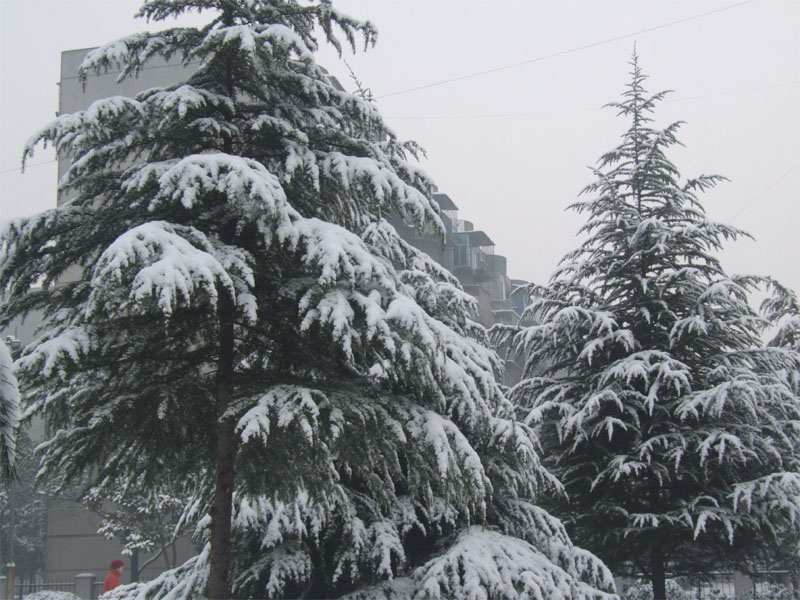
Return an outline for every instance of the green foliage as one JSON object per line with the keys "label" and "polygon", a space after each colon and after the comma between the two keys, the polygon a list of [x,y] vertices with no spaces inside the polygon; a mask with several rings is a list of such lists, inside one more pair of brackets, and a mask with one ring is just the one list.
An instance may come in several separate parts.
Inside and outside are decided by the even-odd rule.
{"label": "green foliage", "polygon": [[726,274],[715,255],[725,242],[746,234],[707,219],[698,195],[724,178],[703,176],[680,183],[678,169],[667,159],[667,151],[677,143],[678,122],[659,130],[652,126],[651,112],[666,93],[647,95],[644,76],[634,55],[631,81],[621,100],[610,105],[631,123],[618,147],[599,158],[594,180],[583,192],[587,197],[571,207],[588,218],[581,230],[587,241],[564,257],[547,286],[532,286],[528,315],[540,324],[522,329],[500,328],[493,335],[527,357],[523,381],[510,392],[525,423],[538,424],[546,464],[564,485],[566,496],[553,499],[555,512],[565,520],[572,535],[615,569],[631,563],[652,578],[663,581],[665,567],[676,573],[701,573],[714,566],[745,561],[766,551],[800,515],[800,404],[791,381],[796,381],[800,360],[796,347],[763,344],[762,337],[776,315],[786,309],[789,293],[769,305],[766,320],[748,304],[748,295],[767,280]]}
{"label": "green foliage", "polygon": [[[136,552],[143,554],[153,554],[146,561],[138,565],[138,573],[131,573],[133,581],[139,581],[139,572],[161,558],[171,568],[177,567],[173,559],[176,541],[179,536],[187,533],[181,522],[181,516],[191,497],[184,482],[163,482],[159,487],[143,490],[127,488],[112,490],[97,488],[88,491],[84,501],[102,520],[98,533],[109,539],[116,539],[122,547],[123,554],[131,555]],[[181,496],[177,496],[181,492],[185,493]]]}
{"label": "green foliage", "polygon": [[[92,51],[81,66],[80,77],[119,68],[122,79],[132,77],[153,57],[201,65],[185,81],[125,98],[101,98],[77,114],[61,116],[33,137],[24,157],[39,143],[51,144],[72,162],[59,185],[64,201],[56,210],[9,223],[0,234],[0,285],[9,299],[0,312],[0,325],[37,308],[46,316],[42,336],[24,350],[19,369],[28,414],[45,416],[52,434],[41,446],[41,477],[62,483],[89,473],[90,498],[116,501],[123,508],[141,497],[148,507],[164,492],[184,505],[175,530],[192,532],[202,549],[196,557],[151,582],[114,592],[117,598],[331,597],[352,594],[391,597],[410,592],[420,597],[537,595],[556,590],[559,598],[607,598],[611,582],[609,571],[592,555],[574,547],[561,524],[536,506],[536,496],[552,479],[540,466],[532,428],[515,421],[513,409],[495,378],[502,364],[470,316],[474,301],[443,268],[402,240],[386,218],[390,215],[418,228],[442,231],[431,179],[413,164],[417,145],[400,142],[368,99],[339,90],[313,59],[320,39],[336,46],[375,41],[374,27],[341,14],[327,0],[149,0],[139,13],[156,22],[188,11],[209,9],[207,26],[135,34]],[[482,564],[479,575],[463,576],[457,565]],[[108,532],[128,535],[111,523]]]}

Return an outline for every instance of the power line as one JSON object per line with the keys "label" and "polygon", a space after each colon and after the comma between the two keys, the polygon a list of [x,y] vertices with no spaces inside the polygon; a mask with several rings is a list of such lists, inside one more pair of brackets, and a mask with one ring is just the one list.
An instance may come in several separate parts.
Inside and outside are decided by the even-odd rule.
{"label": "power line", "polygon": [[779,183],[791,174],[800,164],[800,160],[791,167],[770,184],[767,188],[749,202],[728,219],[728,222],[731,223],[738,217],[750,208],[757,202],[765,196]]}
{"label": "power line", "polygon": [[[45,165],[52,164],[57,162],[57,160],[52,160],[44,162],[31,164],[26,165],[26,169],[39,166]],[[0,171],[0,174],[6,174],[14,172],[22,172],[21,166],[16,168]]]}
{"label": "power line", "polygon": [[[482,119],[523,118],[561,114],[568,114],[586,112],[596,112],[602,110],[602,107],[585,107],[581,108],[529,112],[486,114],[462,115],[441,115],[419,116],[408,115],[398,116],[386,116],[390,120],[459,120]],[[717,92],[701,95],[666,99],[665,102],[678,102],[726,96],[763,90],[793,86],[800,84],[800,80],[793,80],[760,86]],[[40,163],[28,164],[26,168],[41,166],[56,163],[57,159]],[[0,171],[0,175],[23,171],[20,167]]]}
{"label": "power line", "polygon": [[720,97],[756,91],[760,91],[766,89],[771,89],[784,87],[788,87],[799,84],[800,80],[794,80],[792,81],[782,82],[753,87],[743,88],[694,96],[671,98],[666,99],[663,101],[668,103],[710,98],[715,97]]}
{"label": "power line", "polygon": [[[600,112],[604,107],[592,107],[513,113],[482,114],[464,115],[439,115],[417,116],[409,115],[395,116],[387,115],[386,120],[444,120],[477,119],[518,118],[587,112]],[[768,89],[788,87],[800,84],[800,80],[784,82],[717,92],[700,95],[665,99],[664,102],[669,103],[679,102],[734,95]]]}
{"label": "power line", "polygon": [[518,67],[577,52],[636,36],[705,17],[755,2],[757,0],[746,0],[741,2],[674,21],[599,41],[515,63],[427,84],[377,96],[377,99],[403,94],[448,84],[493,73]]}
{"label": "power line", "polygon": [[[161,69],[173,69],[176,65],[169,63],[164,65],[149,65],[140,67],[138,71],[149,71]],[[113,70],[103,70],[103,75],[116,75],[122,73],[123,69]],[[181,63],[182,68],[189,68],[193,65],[199,65],[201,61],[199,60],[195,60],[185,64]],[[81,77],[78,75],[62,77],[60,81],[72,80],[76,80],[80,78]]]}

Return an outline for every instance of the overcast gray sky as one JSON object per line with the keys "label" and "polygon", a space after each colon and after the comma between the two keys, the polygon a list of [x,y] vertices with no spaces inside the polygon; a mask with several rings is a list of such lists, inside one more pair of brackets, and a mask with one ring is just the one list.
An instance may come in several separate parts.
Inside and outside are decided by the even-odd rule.
{"label": "overcast gray sky", "polygon": [[[460,216],[486,231],[496,244],[496,252],[507,256],[510,276],[544,283],[563,254],[577,245],[575,235],[583,219],[564,210],[592,178],[588,166],[617,143],[627,124],[602,104],[618,99],[628,79],[630,54],[635,40],[651,91],[676,90],[656,112],[656,125],[685,120],[680,136],[685,146],[670,155],[685,177],[706,173],[722,174],[732,179],[704,197],[710,218],[743,227],[757,238],[731,244],[722,257],[729,272],[773,275],[800,291],[800,3],[795,0],[570,0],[541,2],[530,0],[349,0],[335,3],[344,12],[374,21],[380,32],[377,48],[345,57],[362,82],[373,91],[383,114],[401,137],[418,141],[429,152],[423,166],[460,208]],[[57,108],[60,51],[95,46],[147,26],[132,17],[139,3],[126,0],[0,0],[1,45],[0,92],[0,219],[30,214],[54,206],[56,173],[51,151],[38,151],[25,175],[16,172],[25,139],[52,118]],[[319,60],[352,90],[347,69],[328,51]],[[412,91],[408,90],[452,79],[459,80]],[[484,75],[459,78],[508,66]]]}

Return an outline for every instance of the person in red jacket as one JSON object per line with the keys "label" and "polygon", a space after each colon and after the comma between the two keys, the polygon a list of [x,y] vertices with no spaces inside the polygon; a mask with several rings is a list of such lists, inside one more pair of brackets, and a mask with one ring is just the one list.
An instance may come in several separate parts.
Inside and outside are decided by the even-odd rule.
{"label": "person in red jacket", "polygon": [[124,568],[124,564],[122,560],[117,559],[110,562],[110,570],[105,579],[102,591],[102,594],[112,590],[121,585],[121,576]]}

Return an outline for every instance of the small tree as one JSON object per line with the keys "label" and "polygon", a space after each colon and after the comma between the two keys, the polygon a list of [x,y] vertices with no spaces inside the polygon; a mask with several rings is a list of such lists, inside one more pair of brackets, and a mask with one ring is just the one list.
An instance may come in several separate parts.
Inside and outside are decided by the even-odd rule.
{"label": "small tree", "polygon": [[[130,555],[131,582],[138,582],[143,570],[161,558],[168,569],[177,567],[176,544],[179,536],[186,533],[181,518],[188,499],[175,495],[187,486],[178,483],[145,490],[132,489],[112,490],[97,488],[87,491],[85,501],[102,519],[98,533],[109,539],[116,539],[123,547],[122,553]],[[142,560],[142,554],[151,554],[146,560]],[[109,491],[111,496],[104,497]]]}
{"label": "small tree", "polygon": [[16,438],[17,425],[19,420],[19,395],[17,379],[14,373],[13,360],[11,353],[4,341],[0,340],[0,477],[4,482],[8,482],[15,477],[14,464],[15,460]]}
{"label": "small tree", "polygon": [[564,258],[547,286],[531,286],[534,302],[526,310],[542,324],[518,330],[503,327],[495,331],[499,340],[511,338],[515,350],[526,353],[525,377],[510,393],[529,423],[538,423],[549,468],[563,481],[568,497],[553,507],[566,521],[574,537],[618,570],[631,563],[649,576],[656,600],[665,599],[665,574],[702,572],[712,565],[742,561],[780,536],[776,524],[797,523],[800,516],[800,406],[789,380],[797,375],[798,355],[792,348],[763,345],[761,335],[768,324],[748,305],[748,292],[761,282],[756,278],[727,276],[714,254],[725,240],[738,238],[744,232],[708,221],[696,194],[718,183],[719,177],[703,176],[680,183],[678,169],[666,158],[666,151],[676,143],[677,122],[660,131],[652,127],[650,114],[666,93],[649,96],[643,86],[645,78],[633,54],[632,79],[621,102],[610,104],[631,121],[620,145],[600,158],[595,180],[583,191],[592,197],[571,206],[589,217],[582,229],[587,241]]}
{"label": "small tree", "polygon": [[[34,485],[38,464],[34,456],[34,446],[27,434],[19,431],[16,441],[16,477],[13,484],[0,490],[0,554],[4,563],[13,560],[15,567],[15,578],[19,580],[31,580],[44,569],[45,549],[45,528],[47,507],[45,497]],[[13,545],[13,556],[9,555]]]}
{"label": "small tree", "polygon": [[91,52],[79,73],[120,67],[122,78],[133,76],[154,56],[201,64],[187,81],[127,98],[103,98],[75,115],[63,115],[36,135],[24,156],[41,140],[73,160],[60,185],[67,201],[55,210],[9,224],[0,237],[0,285],[8,297],[0,323],[37,308],[47,317],[43,336],[24,350],[20,372],[29,413],[45,415],[53,435],[42,444],[42,477],[66,479],[88,473],[105,498],[126,486],[142,492],[178,478],[198,483],[198,489],[181,520],[195,525],[202,552],[184,565],[134,589],[119,589],[117,596],[186,598],[367,596],[372,597],[604,597],[612,584],[607,570],[595,557],[573,546],[560,523],[534,504],[541,487],[556,483],[539,467],[533,431],[518,423],[494,376],[501,361],[485,344],[485,332],[469,318],[475,304],[447,271],[400,239],[384,215],[393,214],[418,227],[443,228],[431,196],[432,181],[411,163],[416,146],[399,142],[369,101],[337,89],[313,59],[319,36],[340,49],[339,33],[350,43],[375,41],[375,27],[340,14],[327,0],[149,0],[139,14],[156,21],[208,8],[209,25],[133,35]]}

